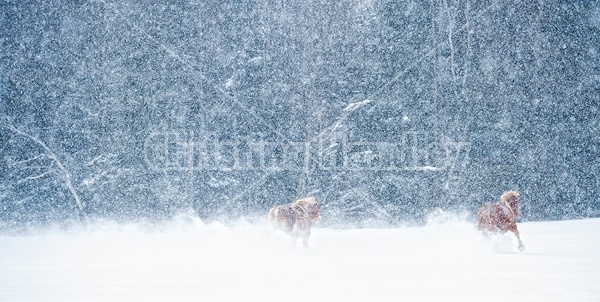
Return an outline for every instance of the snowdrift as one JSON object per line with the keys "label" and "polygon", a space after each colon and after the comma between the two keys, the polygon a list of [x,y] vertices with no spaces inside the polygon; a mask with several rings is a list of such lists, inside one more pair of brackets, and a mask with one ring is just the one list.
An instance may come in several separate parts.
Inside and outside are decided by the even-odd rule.
{"label": "snowdrift", "polygon": [[405,298],[414,301],[600,301],[600,243],[597,239],[600,229],[600,219],[521,223],[520,228],[527,250],[518,253],[516,240],[508,234],[485,240],[466,219],[446,215],[436,215],[426,226],[382,229],[313,229],[310,248],[291,248],[286,237],[262,224],[239,223],[234,225],[205,224],[195,217],[185,217],[162,226],[122,225],[101,221],[85,228],[57,231],[50,230],[26,236],[0,236],[0,301],[299,301],[333,299],[337,301],[400,301]]}

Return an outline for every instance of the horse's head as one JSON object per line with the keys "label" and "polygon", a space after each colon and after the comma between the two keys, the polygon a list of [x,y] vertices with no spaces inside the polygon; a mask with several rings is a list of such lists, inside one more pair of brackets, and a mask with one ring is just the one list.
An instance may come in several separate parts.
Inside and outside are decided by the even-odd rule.
{"label": "horse's head", "polygon": [[309,206],[307,210],[309,219],[314,221],[318,220],[320,216],[320,211],[319,206],[316,202],[313,204],[309,205]]}
{"label": "horse's head", "polygon": [[291,204],[297,206],[299,206],[304,209],[305,213],[306,212],[309,219],[315,221],[319,219],[320,215],[320,209],[315,197],[308,197],[303,199],[297,200]]}
{"label": "horse's head", "polygon": [[515,216],[515,218],[519,217],[519,201],[520,195],[518,192],[512,191],[506,191],[508,192],[504,192],[501,196],[501,201],[506,203],[511,209]]}

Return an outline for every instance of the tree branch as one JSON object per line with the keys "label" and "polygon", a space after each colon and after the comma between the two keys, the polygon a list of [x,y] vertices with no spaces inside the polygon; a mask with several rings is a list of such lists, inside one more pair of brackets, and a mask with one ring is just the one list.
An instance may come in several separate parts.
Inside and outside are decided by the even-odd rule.
{"label": "tree branch", "polygon": [[[69,190],[74,199],[80,213],[84,215],[82,202],[76,190],[71,181],[71,176],[69,172],[62,163],[58,157],[43,141],[36,137],[28,133],[17,128],[9,122],[5,121],[6,122],[2,122],[2,126],[13,132],[17,134],[25,137],[31,140],[43,148],[47,156],[54,161],[60,173],[55,173],[59,176],[64,180],[65,184]],[[57,172],[53,170],[49,172]],[[43,175],[47,173],[41,174]]]}
{"label": "tree branch", "polygon": [[25,178],[18,181],[16,182],[19,184],[27,181],[32,180],[38,179],[50,174],[56,174],[58,175],[55,170],[49,170],[51,171],[47,171],[38,175],[33,176],[29,176]]}

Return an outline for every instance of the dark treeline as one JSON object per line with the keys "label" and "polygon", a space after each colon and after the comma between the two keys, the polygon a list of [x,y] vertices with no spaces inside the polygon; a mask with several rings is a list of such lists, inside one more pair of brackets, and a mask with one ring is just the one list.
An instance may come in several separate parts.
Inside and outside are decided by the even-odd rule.
{"label": "dark treeline", "polygon": [[375,222],[398,223],[421,222],[434,208],[472,212],[481,202],[497,200],[503,191],[511,189],[521,191],[523,220],[565,219],[600,216],[600,3],[596,1],[353,1],[194,1],[1,1],[0,6],[0,227],[12,229],[39,223],[70,221],[82,215],[126,221],[140,219],[160,220],[191,209],[207,221],[265,214],[268,207],[311,194],[320,198],[324,225],[368,225]]}

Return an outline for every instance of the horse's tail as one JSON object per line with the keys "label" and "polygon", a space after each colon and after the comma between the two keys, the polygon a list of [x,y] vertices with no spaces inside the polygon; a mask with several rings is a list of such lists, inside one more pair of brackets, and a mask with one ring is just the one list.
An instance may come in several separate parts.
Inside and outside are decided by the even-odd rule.
{"label": "horse's tail", "polygon": [[270,222],[274,225],[290,233],[294,227],[296,221],[297,215],[293,208],[290,206],[283,206],[279,205],[281,206],[276,206],[270,209],[267,217]]}
{"label": "horse's tail", "polygon": [[492,204],[490,203],[485,203],[478,209],[477,216],[477,226],[479,230],[483,230],[488,229],[492,222],[491,212],[491,208]]}
{"label": "horse's tail", "polygon": [[276,207],[272,207],[269,211],[267,217],[267,218],[269,221],[273,221],[276,215]]}

